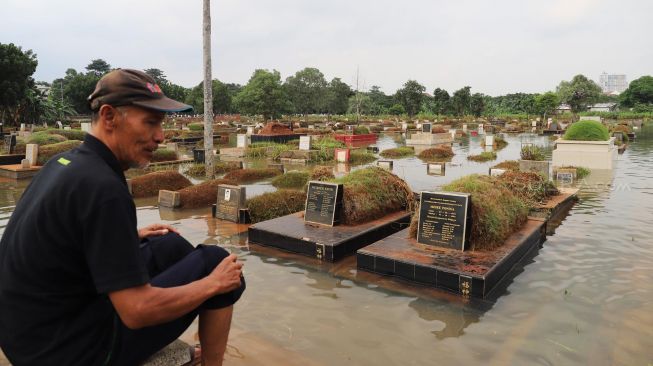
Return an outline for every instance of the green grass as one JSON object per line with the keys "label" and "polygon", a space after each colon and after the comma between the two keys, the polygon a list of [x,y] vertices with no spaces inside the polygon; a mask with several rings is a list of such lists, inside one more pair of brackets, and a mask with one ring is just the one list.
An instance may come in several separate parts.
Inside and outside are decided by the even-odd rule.
{"label": "green grass", "polygon": [[247,149],[246,147],[245,156],[252,158],[270,158],[274,160],[278,160],[283,152],[297,149],[294,144],[284,144],[269,142],[259,142],[251,144]]}
{"label": "green grass", "polygon": [[358,126],[354,128],[354,135],[358,135],[369,134],[370,132],[370,131],[367,127],[363,126]]}
{"label": "green grass", "polygon": [[349,163],[353,165],[358,165],[367,164],[377,160],[377,157],[373,154],[365,150],[359,149],[350,150],[350,159]]}
{"label": "green grass", "polygon": [[314,149],[327,149],[344,148],[345,144],[342,142],[334,139],[333,137],[327,136],[328,137],[323,137],[316,140],[312,144]]}
{"label": "green grass", "polygon": [[65,137],[69,140],[74,140],[83,141],[86,134],[86,132],[80,130],[76,130],[52,129],[48,129],[43,132],[47,132],[47,133],[60,135]]}
{"label": "green grass", "polygon": [[173,161],[177,160],[177,154],[175,151],[164,148],[160,148],[155,151],[154,150],[153,156],[151,162],[156,162]]}
{"label": "green grass", "polygon": [[63,152],[68,151],[80,145],[81,145],[81,141],[69,140],[53,144],[40,146],[38,154],[37,163],[39,165],[44,165],[49,159],[58,154]]}
{"label": "green grass", "polygon": [[61,135],[57,134],[51,134],[45,131],[34,133],[27,139],[26,144],[37,144],[41,146],[53,144],[63,142],[67,140],[67,138]]}
{"label": "green grass", "polygon": [[203,131],[204,129],[204,124],[202,123],[191,123],[187,125],[190,131]]}
{"label": "green grass", "polygon": [[276,168],[264,168],[260,169],[241,169],[232,171],[228,173],[224,176],[224,179],[229,179],[241,184],[244,183],[248,183],[274,177],[282,174],[280,170]]}
{"label": "green grass", "polygon": [[520,156],[522,160],[527,160],[542,161],[547,160],[545,156],[544,151],[541,147],[533,145],[534,146],[526,146],[522,147],[520,152]]}
{"label": "green grass", "polygon": [[466,158],[469,160],[479,162],[484,162],[494,160],[498,157],[497,156],[496,152],[483,152],[477,155],[470,155]]}
{"label": "green grass", "polygon": [[415,152],[413,148],[406,146],[401,146],[403,147],[399,147],[385,150],[381,152],[380,151],[380,155],[386,158],[402,158],[412,156],[416,153]]}
{"label": "green grass", "polygon": [[587,141],[605,141],[609,140],[610,136],[608,129],[603,125],[597,121],[583,120],[584,121],[579,121],[572,124],[568,127],[563,137],[564,140]]}
{"label": "green grass", "polygon": [[287,215],[304,210],[306,198],[306,194],[304,191],[290,190],[281,190],[274,192],[270,192],[251,198],[246,201],[246,205],[248,209],[252,223],[255,223]]}
{"label": "green grass", "polygon": [[273,179],[271,183],[274,187],[281,188],[301,188],[305,186],[309,179],[309,173],[304,171],[289,171],[282,175],[278,176]]}
{"label": "green grass", "polygon": [[499,163],[492,167],[492,168],[503,169],[513,171],[519,171],[519,161],[513,160],[507,160],[509,161],[504,161]]}

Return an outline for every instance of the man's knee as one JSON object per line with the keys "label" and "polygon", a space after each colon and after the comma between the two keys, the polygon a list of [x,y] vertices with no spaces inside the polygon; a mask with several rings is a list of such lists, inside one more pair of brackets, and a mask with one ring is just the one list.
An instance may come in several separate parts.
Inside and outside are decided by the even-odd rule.
{"label": "man's knee", "polygon": [[[199,245],[196,250],[202,251],[202,257],[204,260],[206,267],[207,275],[223,260],[231,254],[221,247],[210,245]],[[246,283],[244,277],[241,277],[241,286],[238,288],[226,294],[218,295],[214,298],[208,300],[203,307],[206,309],[214,309],[221,308],[232,305],[239,299],[246,288]]]}
{"label": "man's knee", "polygon": [[207,274],[211,272],[223,260],[231,254],[224,249],[218,246],[212,245],[207,245],[199,244],[196,249],[202,252],[202,257],[205,263],[206,269]]}
{"label": "man's knee", "polygon": [[153,238],[150,238],[147,244],[150,248],[152,254],[152,258],[156,273],[160,273],[175,264],[193,251],[194,249],[193,245],[180,235],[175,233],[168,233],[168,234]]}

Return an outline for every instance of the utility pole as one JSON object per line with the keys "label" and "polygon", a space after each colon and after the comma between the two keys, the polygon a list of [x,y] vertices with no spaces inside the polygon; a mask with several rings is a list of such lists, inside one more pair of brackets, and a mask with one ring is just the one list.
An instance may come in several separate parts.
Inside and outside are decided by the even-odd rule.
{"label": "utility pole", "polygon": [[210,0],[203,0],[203,53],[204,75],[204,138],[205,162],[206,179],[213,179],[214,168],[213,159],[213,110],[211,52],[211,29],[210,6]]}

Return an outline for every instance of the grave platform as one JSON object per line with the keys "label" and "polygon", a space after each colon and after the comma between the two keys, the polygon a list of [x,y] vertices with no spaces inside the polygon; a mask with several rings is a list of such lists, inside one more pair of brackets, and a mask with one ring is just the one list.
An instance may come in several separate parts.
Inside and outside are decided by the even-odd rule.
{"label": "grave platform", "polygon": [[564,211],[568,210],[578,199],[578,193],[579,189],[562,187],[558,189],[560,193],[559,195],[549,197],[547,201],[532,208],[529,213],[529,216],[542,218],[548,220],[553,217],[557,216]]}
{"label": "grave platform", "polygon": [[376,143],[377,139],[377,135],[372,133],[373,134],[362,134],[358,135],[348,134],[336,134],[333,136],[335,140],[345,143],[345,145],[350,146],[356,145],[359,146],[362,144],[371,144]]}
{"label": "grave platform", "polygon": [[219,150],[219,154],[221,158],[224,157],[229,157],[240,158],[245,156],[245,152],[246,148],[241,148],[235,147],[237,148],[220,148]]}
{"label": "grave platform", "polygon": [[40,170],[43,166],[33,166],[29,168],[23,168],[21,164],[12,164],[10,165],[0,165],[0,176],[13,179],[25,179],[30,178],[36,175]]}
{"label": "grave platform", "polygon": [[303,211],[251,225],[248,231],[248,242],[261,245],[274,247],[288,251],[305,255],[332,262],[353,253],[357,250],[396,232],[406,227],[410,221],[410,214],[405,211],[395,212],[373,221],[357,225],[342,225],[330,226],[308,223],[304,223]]}
{"label": "grave platform", "polygon": [[21,164],[21,160],[25,159],[25,153],[21,154],[1,154],[0,157],[0,165],[8,165]]}
{"label": "grave platform", "polygon": [[465,296],[485,298],[490,292],[517,263],[533,249],[537,248],[546,239],[546,221],[538,218],[529,218],[525,225],[507,239],[503,246],[491,251],[463,251],[418,244],[414,238],[409,238],[408,228],[357,251],[357,268],[379,274],[395,276],[405,280],[447,290]]}
{"label": "grave platform", "polygon": [[301,135],[306,135],[304,134],[291,134],[283,134],[275,135],[255,134],[251,135],[251,143],[262,142],[271,142],[284,144],[290,141],[299,139]]}

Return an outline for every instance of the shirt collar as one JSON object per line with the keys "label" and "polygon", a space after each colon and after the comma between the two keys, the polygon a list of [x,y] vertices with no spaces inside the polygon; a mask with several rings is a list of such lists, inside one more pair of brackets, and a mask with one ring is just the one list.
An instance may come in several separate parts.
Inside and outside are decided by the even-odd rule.
{"label": "shirt collar", "polygon": [[109,166],[121,179],[126,185],[126,181],[122,167],[113,153],[103,142],[92,135],[88,133],[86,133],[84,138],[84,142],[82,146],[95,153],[101,157]]}

